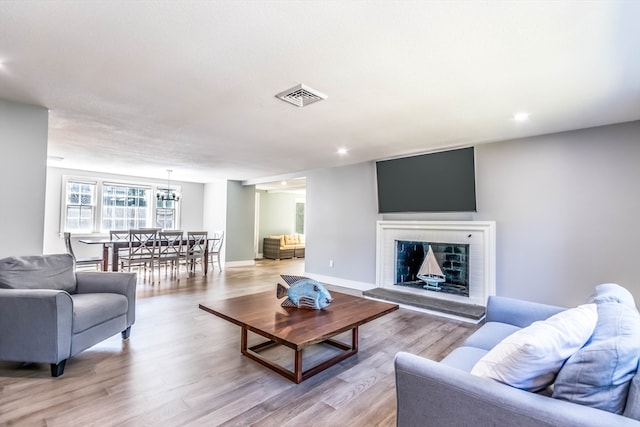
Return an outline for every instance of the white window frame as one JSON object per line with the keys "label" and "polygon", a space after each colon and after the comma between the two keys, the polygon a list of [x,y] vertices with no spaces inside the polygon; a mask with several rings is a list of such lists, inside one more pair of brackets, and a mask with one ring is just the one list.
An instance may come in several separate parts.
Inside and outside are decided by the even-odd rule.
{"label": "white window frame", "polygon": [[[61,229],[67,232],[67,216],[69,206],[77,206],[81,207],[86,206],[91,206],[91,221],[92,225],[90,230],[73,230],[77,233],[84,233],[92,231],[96,219],[99,194],[97,183],[95,180],[83,178],[74,178],[72,179],[68,179],[63,182],[61,202]],[[92,204],[88,205],[68,203],[69,198],[69,194],[68,190],[69,184],[91,185],[94,186],[93,197]]]}
{"label": "white window frame", "polygon": [[[103,198],[103,185],[119,185],[135,187],[143,187],[149,189],[149,198],[147,202],[150,207],[148,214],[148,221],[151,227],[155,227],[157,216],[156,194],[158,190],[166,188],[166,184],[158,184],[150,182],[131,180],[124,180],[100,178],[85,176],[63,175],[62,179],[60,203],[60,233],[67,232],[66,226],[67,220],[66,214],[67,210],[67,183],[72,182],[95,184],[96,186],[92,230],[85,232],[71,231],[76,235],[104,235],[108,234],[109,230],[101,230],[102,222]],[[181,213],[182,199],[175,204],[175,230],[181,229]],[[171,185],[172,189],[181,193],[181,185]]]}

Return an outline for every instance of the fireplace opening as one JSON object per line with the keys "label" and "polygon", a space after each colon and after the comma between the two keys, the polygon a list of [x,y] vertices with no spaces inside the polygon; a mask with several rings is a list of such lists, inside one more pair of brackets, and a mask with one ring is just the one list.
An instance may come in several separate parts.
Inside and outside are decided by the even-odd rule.
{"label": "fireplace opening", "polygon": [[394,285],[422,289],[426,291],[451,294],[460,296],[469,297],[469,244],[411,241],[396,240],[396,262],[395,281]]}

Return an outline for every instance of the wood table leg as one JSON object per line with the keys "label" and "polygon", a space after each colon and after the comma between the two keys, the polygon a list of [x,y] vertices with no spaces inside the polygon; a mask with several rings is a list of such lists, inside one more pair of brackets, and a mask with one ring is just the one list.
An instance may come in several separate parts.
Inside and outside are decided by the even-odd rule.
{"label": "wood table leg", "polygon": [[[118,243],[114,243],[111,245],[112,253],[112,271],[116,272],[119,268],[119,251],[122,246]],[[128,247],[128,242],[127,245]]]}
{"label": "wood table leg", "polygon": [[294,372],[294,377],[295,377],[294,381],[299,384],[303,380],[302,363],[302,356],[303,350],[297,350],[295,351]]}
{"label": "wood table leg", "polygon": [[344,351],[343,352],[303,372],[303,349],[294,350],[294,369],[292,371],[272,362],[257,353],[258,351],[279,344],[271,340],[249,347],[247,343],[248,337],[248,329],[242,326],[241,331],[241,353],[266,367],[296,383],[300,383],[306,379],[321,372],[350,357],[358,352],[358,327],[352,328],[351,346],[347,344],[331,339],[326,339],[323,343],[331,345]]}
{"label": "wood table leg", "polygon": [[248,353],[247,349],[248,333],[246,328],[242,326],[241,331],[241,352],[243,355],[247,355]]}
{"label": "wood table leg", "polygon": [[106,272],[107,271],[109,270],[109,245],[107,244],[103,244],[103,255],[102,270]]}
{"label": "wood table leg", "polygon": [[209,257],[208,251],[209,252],[208,248],[209,244],[207,239],[204,254],[204,259],[202,260],[203,264],[203,274],[206,275],[207,275],[208,271]]}

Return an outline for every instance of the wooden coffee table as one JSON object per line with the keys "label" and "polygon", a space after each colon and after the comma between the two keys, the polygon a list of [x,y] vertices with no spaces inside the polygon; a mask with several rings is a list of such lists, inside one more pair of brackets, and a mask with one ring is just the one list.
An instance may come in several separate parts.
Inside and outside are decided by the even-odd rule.
{"label": "wooden coffee table", "polygon": [[[280,305],[282,301],[277,299],[274,291],[253,294],[199,305],[199,308],[235,324],[241,326],[241,353],[294,382],[298,383],[334,365],[358,352],[358,327],[377,318],[398,309],[398,305],[366,299],[337,292],[331,292],[333,299],[332,305],[323,310],[301,309],[284,307]],[[325,343],[344,351],[343,352],[317,365],[303,371],[302,362],[302,355],[305,348],[318,343]],[[295,350],[293,372],[261,356],[258,352],[270,346],[280,344]],[[248,331],[266,337],[268,341],[249,347],[247,343]],[[351,344],[345,344],[330,337],[351,330]]]}

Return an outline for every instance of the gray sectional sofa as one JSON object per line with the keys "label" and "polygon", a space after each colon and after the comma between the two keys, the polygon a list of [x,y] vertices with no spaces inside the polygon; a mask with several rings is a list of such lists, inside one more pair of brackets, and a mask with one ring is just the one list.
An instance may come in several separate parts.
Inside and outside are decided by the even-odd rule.
{"label": "gray sectional sofa", "polygon": [[[560,365],[554,384],[539,392],[526,391],[494,379],[470,374],[477,363],[506,338],[538,321],[546,319],[565,310],[564,308],[495,296],[488,299],[486,323],[440,362],[430,360],[404,352],[398,353],[395,360],[397,395],[397,426],[566,426],[587,427],[640,426],[640,374],[638,368],[640,349],[640,316],[635,308],[623,307],[610,293],[625,289],[600,284],[590,302],[597,303],[597,322],[588,341]],[[622,338],[618,340],[614,335],[619,333]],[[599,383],[589,386],[589,381]]]}
{"label": "gray sectional sofa", "polygon": [[135,317],[136,275],[132,273],[75,272],[74,259],[68,254],[11,257],[0,260],[0,360],[50,364],[52,377],[63,375],[66,359],[120,332],[123,339],[128,339]]}

